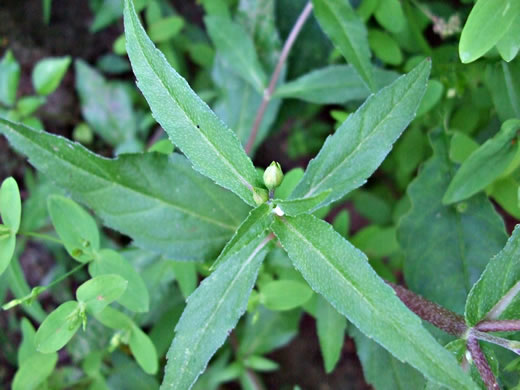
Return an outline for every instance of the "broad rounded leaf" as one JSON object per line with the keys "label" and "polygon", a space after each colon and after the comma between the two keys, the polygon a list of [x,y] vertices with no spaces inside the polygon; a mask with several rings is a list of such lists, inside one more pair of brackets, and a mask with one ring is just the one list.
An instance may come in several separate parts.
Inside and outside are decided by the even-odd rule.
{"label": "broad rounded leaf", "polygon": [[46,354],[40,353],[35,353],[23,361],[15,375],[12,384],[12,390],[35,390],[50,376],[54,369],[58,360],[58,353],[52,353]]}
{"label": "broad rounded leaf", "polygon": [[11,177],[4,180],[0,188],[0,215],[4,224],[8,227],[14,235],[18,232],[20,225],[22,208],[20,194],[17,182]]}
{"label": "broad rounded leaf", "polygon": [[58,87],[70,64],[71,58],[67,56],[67,57],[46,58],[38,62],[33,70],[32,77],[33,86],[38,94],[43,95],[47,95],[53,92]]}
{"label": "broad rounded leaf", "polygon": [[80,206],[72,200],[63,196],[53,195],[48,200],[48,208],[51,219],[56,231],[63,242],[68,253],[75,259],[81,262],[88,262],[94,258],[94,252],[99,249],[100,243],[99,230],[93,217],[89,214]]}
{"label": "broad rounded leaf", "polygon": [[37,330],[35,338],[36,347],[39,352],[46,353],[56,352],[68,343],[68,342],[74,335],[81,325],[81,320],[79,316],[79,303],[75,301],[69,301],[62,304],[51,313],[47,317]]}
{"label": "broad rounded leaf", "polygon": [[120,276],[116,274],[107,274],[95,277],[82,284],[76,291],[76,296],[78,301],[86,304],[88,310],[93,313],[100,312],[109,304],[120,297],[126,290],[128,282]]}
{"label": "broad rounded leaf", "polygon": [[92,276],[99,277],[100,275],[115,274],[128,282],[128,286],[122,295],[118,298],[118,302],[130,310],[137,312],[147,312],[149,309],[149,295],[147,287],[142,278],[128,261],[116,251],[109,249],[103,249],[98,252],[97,258],[89,264],[89,271]]}

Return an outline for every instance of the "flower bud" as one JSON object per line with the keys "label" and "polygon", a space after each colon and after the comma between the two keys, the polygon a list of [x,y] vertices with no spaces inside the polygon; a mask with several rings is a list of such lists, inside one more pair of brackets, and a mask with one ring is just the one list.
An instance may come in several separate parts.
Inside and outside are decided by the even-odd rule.
{"label": "flower bud", "polygon": [[269,198],[269,196],[268,191],[262,188],[256,188],[255,186],[253,193],[253,198],[256,204],[259,205],[260,205],[266,202]]}
{"label": "flower bud", "polygon": [[274,189],[280,185],[282,181],[284,176],[281,167],[279,163],[273,161],[265,171],[263,177],[265,186],[270,190]]}

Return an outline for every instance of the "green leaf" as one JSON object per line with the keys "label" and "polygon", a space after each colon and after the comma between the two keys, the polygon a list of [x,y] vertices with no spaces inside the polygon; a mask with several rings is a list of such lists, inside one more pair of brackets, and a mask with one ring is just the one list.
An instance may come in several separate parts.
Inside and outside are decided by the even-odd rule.
{"label": "green leaf", "polygon": [[147,312],[149,309],[149,295],[147,287],[142,278],[127,260],[116,251],[109,249],[103,249],[98,252],[95,260],[89,264],[89,273],[94,277],[99,277],[100,275],[115,274],[128,282],[128,286],[122,295],[119,297],[118,302],[127,308],[135,312]]}
{"label": "green leaf", "polygon": [[502,174],[506,170],[513,159],[517,151],[517,146],[515,142],[520,125],[520,120],[512,119],[503,123],[499,132],[473,152],[462,164],[451,181],[442,200],[444,204],[450,204],[464,200],[484,189]]}
{"label": "green leaf", "polygon": [[101,73],[83,61],[77,59],[74,64],[76,77],[75,78],[75,87],[80,99],[82,115],[86,120],[95,133],[112,146],[118,146],[134,138],[137,131],[137,121],[133,110],[131,97],[127,90],[122,84],[106,81]]}
{"label": "green leaf", "polygon": [[507,239],[502,218],[496,213],[491,203],[483,194],[475,196],[455,206],[442,205],[442,197],[455,172],[455,167],[448,157],[449,137],[439,129],[430,133],[434,156],[424,164],[418,177],[410,185],[407,191],[412,207],[408,214],[402,217],[398,226],[397,235],[398,241],[405,255],[404,272],[407,284],[411,290],[457,313],[463,312],[467,294],[484,269],[490,258],[500,250]]}
{"label": "green leaf", "polygon": [[0,187],[0,215],[5,226],[9,228],[14,235],[18,232],[20,225],[22,208],[20,194],[17,182],[11,177],[9,177],[3,181]]}
{"label": "green leaf", "polygon": [[157,373],[158,369],[158,359],[156,350],[154,345],[148,336],[137,326],[133,326],[130,336],[129,343],[130,349],[135,359],[147,374],[153,375]]}
{"label": "green leaf", "polygon": [[259,306],[257,311],[248,314],[242,339],[240,341],[239,354],[242,356],[248,356],[254,354],[265,354],[283,346],[290,342],[298,333],[298,329],[302,311],[298,310],[279,312],[270,311],[262,306]]}
{"label": "green leaf", "polygon": [[[222,92],[219,98],[213,106],[216,114],[229,126],[234,130],[237,136],[243,145],[246,145],[252,129],[257,111],[263,100],[263,94],[256,91],[250,84],[234,73],[230,65],[225,62],[221,55],[216,55],[211,74],[216,85]],[[268,103],[253,146],[253,152],[258,147],[267,136],[276,117],[281,103],[281,99],[273,98]],[[282,71],[278,84],[282,83],[286,73]]]}
{"label": "green leaf", "polygon": [[520,49],[520,13],[518,13],[516,19],[512,23],[509,29],[505,33],[502,37],[497,43],[497,48],[500,55],[504,61],[509,62],[513,60],[517,55]]}
{"label": "green leaf", "polygon": [[70,64],[71,60],[70,56],[64,57],[46,58],[38,62],[34,68],[32,74],[32,82],[36,92],[40,95],[48,95],[55,91],[65,74]]}
{"label": "green leaf", "polygon": [[81,324],[81,319],[79,315],[79,303],[75,301],[69,301],[62,304],[51,313],[47,317],[37,330],[35,338],[35,342],[37,350],[42,353],[49,353],[57,351],[67,344],[77,331]]}
{"label": "green leaf", "polygon": [[323,192],[322,192],[317,195],[306,198],[294,199],[289,200],[277,199],[273,200],[274,204],[285,214],[292,216],[296,216],[301,214],[310,212],[317,209],[320,204],[328,197],[332,190],[328,190]]}
{"label": "green leaf", "polygon": [[520,61],[516,61],[508,63],[502,61],[496,64],[489,64],[486,69],[485,80],[487,86],[491,93],[496,110],[501,121],[504,122],[508,119],[515,118],[520,118]]}
{"label": "green leaf", "polygon": [[408,310],[395,294],[393,290],[380,279],[369,265],[366,256],[333,230],[332,226],[310,215],[301,215],[297,217],[276,218],[272,228],[295,266],[302,274],[312,288],[326,299],[339,312],[346,317],[366,335],[379,343],[397,358],[412,365],[432,380],[458,389],[475,389],[471,380],[460,368],[453,357],[440,345],[422,325],[421,320]]}
{"label": "green leaf", "polygon": [[507,177],[507,178],[496,181],[492,186],[489,195],[495,201],[510,215],[514,217],[515,219],[520,220],[520,208],[518,200],[518,192],[520,185],[518,181],[511,177]]}
{"label": "green leaf", "polygon": [[[136,155],[123,155],[113,160],[96,156],[81,146],[65,139],[6,121],[0,118],[0,132],[6,136],[14,148],[28,156],[31,163],[43,173],[53,178],[56,184],[68,190],[75,199],[87,205],[103,220],[104,224],[133,238],[136,245],[178,260],[199,260],[214,259],[234,232],[247,213],[248,207],[230,192],[223,190],[195,172],[187,160],[178,154],[167,156],[156,153],[148,153]],[[175,190],[163,183],[174,183]]]}
{"label": "green leaf", "polygon": [[351,327],[349,330],[350,335],[354,338],[356,346],[356,351],[361,362],[365,379],[370,384],[377,390],[395,390],[418,389],[423,389],[425,384],[424,377],[419,372],[409,365],[401,362],[376,343],[365,336],[356,328]]}
{"label": "green leaf", "polygon": [[125,291],[129,283],[119,275],[115,274],[107,274],[95,277],[82,284],[76,291],[76,297],[78,302],[86,304],[86,309],[92,313],[100,312],[108,305],[119,298]]}
{"label": "green leaf", "polygon": [[368,46],[367,33],[364,23],[352,8],[348,0],[313,0],[314,13],[324,31],[338,48],[349,63],[353,65],[363,80],[373,92],[376,88],[376,84],[374,78],[370,61],[370,51]]}
{"label": "green leaf", "polygon": [[311,289],[304,283],[292,280],[277,280],[268,283],[261,286],[260,291],[260,302],[268,309],[276,311],[284,311],[293,309],[302,306],[311,298],[313,293]]}
{"label": "green leaf", "polygon": [[244,359],[244,365],[247,367],[259,372],[268,372],[278,370],[280,365],[276,362],[260,356],[254,355]]}
{"label": "green leaf", "polygon": [[23,361],[16,373],[12,383],[12,390],[35,390],[41,388],[40,385],[50,376],[54,369],[58,360],[58,354],[56,353],[45,354],[41,353],[36,353]]}
{"label": "green leaf", "polygon": [[100,239],[98,227],[93,217],[89,214],[80,206],[72,200],[58,195],[54,195],[48,198],[48,208],[51,219],[56,231],[63,242],[68,253],[72,257],[80,262],[88,262],[94,258],[94,253],[100,248]]}
{"label": "green leaf", "polygon": [[319,153],[309,164],[303,178],[292,194],[291,198],[306,198],[330,189],[333,191],[321,205],[325,205],[342,197],[349,192],[365,183],[366,180],[382,162],[391,149],[393,144],[414,116],[426,88],[426,83],[431,67],[430,61],[424,61],[408,74],[399,78],[389,86],[368,98],[364,104],[353,114],[349,117],[335,133],[327,139]]}
{"label": "green leaf", "polygon": [[141,90],[148,101],[155,117],[173,141],[194,164],[194,168],[220,185],[235,192],[247,203],[254,206],[253,187],[262,187],[258,175],[251,161],[246,155],[234,133],[222,123],[203,101],[193,92],[185,80],[170,66],[165,58],[154,46],[147,36],[140,23],[130,0],[125,0],[125,28],[127,40],[127,50]]}
{"label": "green leaf", "polygon": [[205,24],[207,28],[209,36],[215,45],[218,53],[232,70],[253,86],[256,91],[260,93],[266,88],[267,78],[257,57],[255,46],[247,31],[239,24],[234,22],[228,17],[213,15],[204,17]]}
{"label": "green leaf", "polygon": [[16,105],[16,109],[21,116],[24,117],[28,116],[32,114],[41,106],[46,102],[46,98],[41,96],[28,96],[21,98],[17,101]]}
{"label": "green leaf", "polygon": [[0,62],[0,102],[8,106],[13,106],[15,102],[21,73],[20,66],[14,57],[11,50],[7,50]]}
{"label": "green leaf", "polygon": [[130,332],[135,325],[131,319],[128,316],[109,306],[108,306],[102,311],[94,314],[95,318],[105,326],[112,329],[117,330],[121,330]]}
{"label": "green leaf", "polygon": [[[273,96],[284,98],[294,98],[317,104],[339,104],[366,99],[371,93],[352,65],[330,65],[330,66],[312,71],[295,80],[293,80],[278,87],[275,91]],[[399,76],[395,72],[373,67],[372,71],[374,76],[376,88],[379,89],[393,82]]]}
{"label": "green leaf", "polygon": [[20,322],[20,324],[22,335],[22,342],[18,348],[17,359],[18,365],[21,366],[23,362],[29,358],[33,355],[37,353],[35,343],[34,341],[36,332],[32,324],[28,319],[24,317]]}
{"label": "green leaf", "polygon": [[486,268],[479,279],[473,286],[469,294],[466,304],[465,313],[466,319],[469,325],[473,326],[485,318],[493,320],[498,319],[517,319],[520,314],[520,297],[518,293],[520,290],[520,264],[517,259],[520,254],[520,226],[517,225],[504,248],[495,256],[490,260]]}
{"label": "green leaf", "polygon": [[265,255],[264,248],[268,240],[263,233],[248,245],[225,261],[207,278],[203,281],[195,292],[188,298],[186,308],[176,327],[176,335],[167,355],[168,360],[162,387],[170,389],[189,390],[197,378],[205,369],[211,357],[224,342],[229,333],[233,329],[246,308],[249,295],[255,282],[260,266]]}
{"label": "green leaf", "polygon": [[317,330],[320,346],[321,353],[324,361],[325,370],[327,373],[331,373],[339,360],[344,343],[345,333],[347,326],[347,322],[345,317],[336,311],[321,295],[317,304],[316,318],[317,326]]}
{"label": "green leaf", "polygon": [[304,176],[304,171],[301,167],[297,167],[292,169],[284,175],[284,179],[279,187],[275,191],[275,197],[278,199],[287,199],[293,191]]}
{"label": "green leaf", "polygon": [[467,63],[474,61],[483,55],[495,45],[505,34],[512,24],[515,19],[520,13],[520,2],[509,0],[479,0],[475,4],[470,13],[462,31],[459,46],[459,55],[462,62]]}
{"label": "green leaf", "polygon": [[169,263],[173,270],[174,275],[175,279],[178,283],[183,296],[186,299],[196,288],[198,283],[197,266],[194,262],[171,261]]}
{"label": "green leaf", "polygon": [[183,19],[179,16],[170,16],[172,17],[163,18],[154,23],[150,25],[149,31],[149,35],[151,40],[157,43],[166,41],[176,36],[181,31],[185,24]]}
{"label": "green leaf", "polygon": [[379,2],[379,5],[375,11],[375,17],[378,23],[388,31],[394,33],[399,33],[405,28],[406,24],[406,20],[401,4],[399,0],[385,0]]}
{"label": "green leaf", "polygon": [[403,60],[403,55],[399,45],[394,38],[385,32],[375,29],[371,29],[368,34],[368,38],[370,47],[374,52],[375,56],[382,60],[384,63],[392,65],[399,65]]}
{"label": "green leaf", "polygon": [[417,116],[421,116],[431,110],[441,99],[443,95],[444,91],[444,85],[439,81],[432,79],[430,79],[424,96],[422,101],[417,111]]}
{"label": "green leaf", "polygon": [[461,163],[465,161],[473,152],[479,148],[479,144],[475,141],[469,136],[461,132],[455,131],[451,139],[449,153],[450,160],[456,163]]}
{"label": "green leaf", "polygon": [[219,264],[235,254],[251,243],[251,242],[256,240],[259,235],[269,228],[273,220],[272,207],[266,203],[265,203],[250,211],[247,217],[238,228],[233,236],[226,245],[211,267],[212,270],[216,268]]}

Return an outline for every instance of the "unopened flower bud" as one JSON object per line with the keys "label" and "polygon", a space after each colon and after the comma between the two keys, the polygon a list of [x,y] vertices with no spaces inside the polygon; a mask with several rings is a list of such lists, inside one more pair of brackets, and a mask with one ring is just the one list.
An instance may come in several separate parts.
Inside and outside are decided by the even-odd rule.
{"label": "unopened flower bud", "polygon": [[259,205],[260,205],[266,202],[269,198],[269,196],[268,191],[262,188],[254,188],[253,194],[253,198],[256,204]]}
{"label": "unopened flower bud", "polygon": [[273,161],[267,168],[264,173],[263,177],[265,186],[270,190],[274,189],[280,185],[282,181],[284,176],[281,167],[279,163]]}

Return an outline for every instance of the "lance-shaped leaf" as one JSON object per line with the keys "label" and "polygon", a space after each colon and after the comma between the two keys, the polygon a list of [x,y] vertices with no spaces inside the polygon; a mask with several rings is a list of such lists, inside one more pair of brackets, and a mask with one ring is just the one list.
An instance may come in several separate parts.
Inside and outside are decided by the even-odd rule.
{"label": "lance-shaped leaf", "polygon": [[311,215],[302,215],[295,217],[275,218],[272,228],[294,264],[314,290],[322,295],[339,312],[345,316],[367,336],[375,340],[400,360],[408,363],[436,382],[458,389],[475,389],[471,380],[461,369],[452,355],[441,346],[423,326],[420,319],[407,309],[389,286],[384,283],[370,266],[367,257],[342,237],[328,224]]}
{"label": "lance-shaped leaf", "polygon": [[233,329],[246,308],[249,296],[255,282],[260,266],[265,255],[264,247],[270,239],[264,233],[248,245],[225,261],[207,278],[187,300],[187,305],[176,327],[176,334],[168,353],[164,379],[161,388],[172,390],[189,390],[198,377],[205,369],[210,359],[219,347],[223,344],[229,333]]}
{"label": "lance-shaped leaf", "polygon": [[[273,96],[277,97],[292,98],[300,99],[308,102],[320,104],[342,104],[350,101],[354,101],[366,99],[370,95],[371,91],[362,80],[352,65],[332,65],[330,66],[312,71],[296,79],[286,83],[277,88]],[[378,89],[388,85],[395,80],[399,75],[395,72],[373,67],[373,71],[376,85]]]}
{"label": "lance-shaped leaf", "polygon": [[479,0],[474,6],[462,30],[459,47],[459,55],[463,63],[468,63],[477,59],[483,55],[497,43],[508,30],[515,19],[520,13],[520,2],[511,0]]}
{"label": "lance-shaped leaf", "polygon": [[7,121],[0,118],[0,133],[5,135],[15,149],[29,157],[30,163],[72,194],[73,198],[87,205],[103,220],[106,225],[131,237],[138,246],[181,260],[201,260],[214,258],[232,235],[246,214],[248,207],[236,197],[195,172],[185,158],[177,154],[166,156],[158,153],[126,154],[112,160],[99,157],[77,144],[56,136]]}
{"label": "lance-shaped leaf", "polygon": [[191,161],[196,169],[222,186],[233,191],[247,203],[254,206],[253,187],[262,187],[257,172],[233,131],[226,127],[211,110],[193,91],[188,84],[169,64],[165,57],[151,42],[139,21],[132,0],[125,0],[125,10],[124,15],[127,50],[133,69],[138,81],[138,85],[149,104],[154,116],[168,134],[174,144],[179,147]]}
{"label": "lance-shaped leaf", "polygon": [[517,225],[506,245],[496,256],[492,258],[480,278],[472,288],[467,300],[465,313],[466,319],[471,326],[475,325],[486,317],[490,319],[515,319],[519,317],[520,313],[520,297],[518,293],[520,292],[520,262],[518,261],[520,254],[520,225]]}
{"label": "lance-shaped leaf", "polygon": [[514,141],[520,128],[520,120],[516,119],[512,119],[503,123],[500,131],[471,154],[463,163],[453,178],[449,185],[443,198],[443,204],[450,204],[464,200],[482,190],[490,184],[496,179],[507,169],[517,152],[517,146]]}
{"label": "lance-shaped leaf", "polygon": [[433,157],[424,164],[418,177],[408,186],[408,194],[413,207],[400,221],[397,233],[399,243],[405,254],[404,267],[406,282],[410,289],[435,302],[462,315],[467,295],[471,288],[486,266],[490,258],[502,248],[507,238],[502,218],[495,212],[491,203],[483,194],[475,196],[456,206],[446,206],[442,204],[442,197],[455,172],[455,167],[449,158],[449,138],[440,128],[430,134],[433,151]]}
{"label": "lance-shaped leaf", "polygon": [[272,207],[266,203],[265,203],[250,211],[248,216],[239,227],[231,239],[226,245],[210,269],[215,269],[218,265],[248,245],[253,241],[263,232],[270,227],[273,220]]}
{"label": "lance-shaped leaf", "polygon": [[[356,350],[363,368],[365,380],[379,390],[395,390],[418,389],[424,389],[425,383],[423,375],[408,364],[403,363],[398,360],[376,343],[365,336],[357,328],[351,327],[349,330],[350,335],[354,338],[356,346]],[[443,386],[438,386],[444,388]]]}
{"label": "lance-shaped leaf", "polygon": [[40,388],[40,385],[50,376],[54,369],[58,360],[58,354],[56,353],[45,354],[36,352],[25,359],[21,364],[13,379],[12,386],[12,390],[32,390]]}
{"label": "lance-shaped leaf", "polygon": [[322,204],[322,206],[340,198],[349,192],[363,184],[366,180],[382,162],[391,149],[393,144],[413,118],[425,91],[431,64],[429,60],[425,60],[409,73],[399,78],[390,85],[368,98],[364,104],[342,124],[335,134],[328,138],[317,156],[309,164],[302,180],[292,194],[291,198],[311,197],[329,189],[333,190]]}
{"label": "lance-shaped leaf", "polygon": [[368,45],[367,32],[364,23],[352,8],[350,4],[349,0],[313,0],[314,12],[320,24],[323,29],[350,64],[352,64],[365,82],[371,90],[375,90],[376,86],[372,72],[372,67],[370,63],[370,50]]}
{"label": "lance-shaped leaf", "polygon": [[280,199],[276,199],[273,201],[283,213],[291,216],[295,216],[315,210],[328,196],[332,190],[327,190],[316,195],[306,198],[286,200]]}
{"label": "lance-shaped leaf", "polygon": [[266,86],[266,76],[257,57],[256,50],[253,42],[247,31],[239,24],[234,22],[228,17],[213,15],[204,18],[208,32],[219,53],[230,68],[253,86],[257,92],[262,93]]}
{"label": "lance-shaped leaf", "polygon": [[347,322],[345,317],[336,311],[321,295],[316,309],[316,323],[320,346],[326,372],[331,373],[339,360],[344,343],[345,333],[347,326]]}

